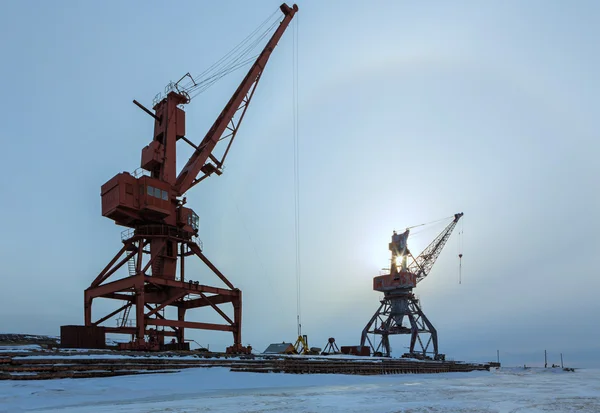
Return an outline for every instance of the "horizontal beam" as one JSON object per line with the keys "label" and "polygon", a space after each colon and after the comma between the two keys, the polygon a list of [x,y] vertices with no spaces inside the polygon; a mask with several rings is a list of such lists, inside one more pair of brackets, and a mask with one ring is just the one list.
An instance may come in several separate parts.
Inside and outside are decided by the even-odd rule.
{"label": "horizontal beam", "polygon": [[[188,309],[198,308],[208,306],[211,304],[204,298],[192,299],[194,300],[183,301],[182,303],[178,303],[178,307]],[[235,297],[231,296],[216,295],[214,296],[207,297],[214,305],[225,303],[232,302]]]}
{"label": "horizontal beam", "polygon": [[183,289],[192,293],[197,292],[203,292],[213,294],[225,295],[230,296],[238,296],[240,291],[207,286],[203,285],[197,285],[192,283],[173,280],[163,278],[156,276],[151,276],[145,280],[153,284],[172,287],[179,288]]}
{"label": "horizontal beam", "polygon": [[186,321],[166,320],[158,319],[147,319],[146,323],[151,325],[171,327],[188,328],[202,329],[206,330],[229,331],[233,332],[233,331],[237,330],[237,326],[226,325],[207,323],[194,322]]}
{"label": "horizontal beam", "polygon": [[135,295],[131,295],[119,293],[110,293],[102,296],[101,298],[105,298],[121,300],[128,301],[132,302],[135,301]]}
{"label": "horizontal beam", "polygon": [[143,275],[136,275],[121,279],[105,284],[95,287],[91,287],[85,290],[86,297],[91,298],[99,297],[108,294],[127,290],[136,286],[136,283],[143,282]]}
{"label": "horizontal beam", "polygon": [[[135,335],[137,332],[137,328],[133,327],[102,327],[104,328],[106,333],[116,334],[120,334]],[[159,331],[158,333],[159,335],[170,336],[176,337],[176,332],[172,331]]]}

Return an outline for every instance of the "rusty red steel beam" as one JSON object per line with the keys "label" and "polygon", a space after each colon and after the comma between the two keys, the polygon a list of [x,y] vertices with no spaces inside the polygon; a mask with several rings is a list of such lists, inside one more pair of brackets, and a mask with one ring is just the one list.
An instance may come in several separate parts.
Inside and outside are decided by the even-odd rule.
{"label": "rusty red steel beam", "polygon": [[126,243],[121,249],[114,257],[109,263],[100,273],[92,283],[91,286],[95,286],[99,284],[103,278],[104,274],[110,269],[121,256],[123,253],[127,248],[130,243]]}
{"label": "rusty red steel beam", "polygon": [[135,264],[135,268],[136,274],[142,273],[141,268],[143,260],[143,253],[146,242],[142,239],[138,241],[138,249],[137,258]]}
{"label": "rusty red steel beam", "polygon": [[187,321],[165,320],[153,319],[149,319],[145,323],[153,325],[170,327],[191,328],[221,331],[236,331],[237,327],[236,326],[207,323],[195,322]]}
{"label": "rusty red steel beam", "polygon": [[179,256],[180,266],[180,277],[181,281],[185,281],[185,260],[184,249],[185,244],[180,243],[179,246],[180,252]]}
{"label": "rusty red steel beam", "polygon": [[166,244],[166,243],[167,242],[163,241],[161,248],[158,253],[153,255],[149,261],[144,267],[141,271],[141,273],[145,274],[145,273],[148,269],[153,264],[155,260],[159,255],[163,254]]}
{"label": "rusty red steel beam", "polygon": [[135,334],[136,330],[136,328],[132,327],[107,327],[109,326],[105,327],[104,326],[105,332],[110,333],[131,334]]}
{"label": "rusty red steel beam", "polygon": [[[104,327],[104,328],[107,333],[126,334],[131,335],[135,335],[137,332],[137,328],[135,327]],[[176,336],[176,333],[171,331],[165,331],[160,333],[166,336]]]}
{"label": "rusty red steel beam", "polygon": [[130,259],[137,254],[137,250],[135,250],[131,252],[124,258],[102,277],[101,278],[99,282],[94,281],[93,286],[97,286],[101,284],[112,275],[122,266]]}
{"label": "rusty red steel beam", "polygon": [[[104,275],[108,270],[117,260],[123,253],[127,249],[134,244],[134,241],[139,237],[134,237],[126,242],[121,250],[105,268],[94,281],[91,286],[96,286],[100,284],[108,278],[122,266],[127,260],[132,258],[136,255],[140,256],[138,255],[144,250],[142,249],[150,243],[146,240],[142,240],[141,245],[137,250],[134,250],[116,266],[108,274]],[[136,264],[136,269],[138,269],[140,263],[141,265],[141,260],[138,259],[138,261]]]}
{"label": "rusty red steel beam", "polygon": [[216,274],[227,286],[233,290],[235,288],[231,282],[208,260],[208,258],[203,255],[198,245],[192,242],[187,242],[188,247]]}
{"label": "rusty red steel beam", "polygon": [[175,301],[187,295],[188,294],[187,290],[182,292],[165,301],[145,315],[145,317],[149,317],[157,313],[157,312],[161,310]]}
{"label": "rusty red steel beam", "polygon": [[[203,298],[196,299],[185,301],[177,305],[181,308],[190,309],[203,307],[211,305]],[[208,297],[214,305],[219,304],[231,302],[236,297],[230,296],[217,295]]]}
{"label": "rusty red steel beam", "polygon": [[230,290],[222,288],[199,285],[193,284],[189,282],[185,282],[167,279],[159,277],[151,276],[153,277],[148,277],[147,281],[155,284],[184,289],[193,293],[198,294],[201,292],[223,295],[231,296],[235,296],[239,295],[239,292],[235,290]]}
{"label": "rusty red steel beam", "polygon": [[211,307],[221,315],[229,324],[234,325],[234,322],[219,308],[213,303],[210,301],[208,297],[201,292],[200,293],[201,297],[205,299]]}
{"label": "rusty red steel beam", "polygon": [[91,298],[101,297],[105,294],[109,293],[113,293],[123,291],[136,286],[136,282],[137,284],[143,276],[139,274],[137,275],[128,277],[95,287],[91,287],[85,290],[87,295]]}
{"label": "rusty red steel beam", "polygon": [[97,298],[107,298],[121,300],[131,301],[131,302],[135,301],[135,295],[130,295],[118,293],[107,293],[109,294],[105,294]]}
{"label": "rusty red steel beam", "polygon": [[100,324],[103,322],[120,312],[124,310],[128,307],[132,306],[132,303],[130,302],[126,303],[126,304],[112,312],[93,323],[91,324],[96,325]]}
{"label": "rusty red steel beam", "polygon": [[[154,309],[149,305],[150,304],[145,303],[145,307],[151,311]],[[157,313],[156,316],[163,320],[167,319],[162,315]],[[169,328],[173,329],[175,333],[176,334],[179,329],[178,328],[169,326]],[[160,332],[157,332],[161,334],[165,331],[164,330]]]}

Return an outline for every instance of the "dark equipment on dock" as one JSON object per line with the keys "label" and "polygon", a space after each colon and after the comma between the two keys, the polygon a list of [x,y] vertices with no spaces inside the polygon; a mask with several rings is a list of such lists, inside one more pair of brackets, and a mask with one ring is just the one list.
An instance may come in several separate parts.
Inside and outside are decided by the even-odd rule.
{"label": "dark equipment on dock", "polygon": [[335,354],[339,354],[340,350],[337,345],[335,341],[335,338],[331,337],[328,340],[328,342],[323,351],[321,354],[324,355]]}
{"label": "dark equipment on dock", "polygon": [[60,344],[62,348],[95,349],[102,349],[106,348],[106,333],[104,327],[92,326],[70,325],[65,325],[60,328],[61,336],[61,342]]}
{"label": "dark equipment on dock", "polygon": [[368,346],[341,346],[341,353],[344,354],[351,355],[366,356],[366,357],[370,356],[370,347]]}

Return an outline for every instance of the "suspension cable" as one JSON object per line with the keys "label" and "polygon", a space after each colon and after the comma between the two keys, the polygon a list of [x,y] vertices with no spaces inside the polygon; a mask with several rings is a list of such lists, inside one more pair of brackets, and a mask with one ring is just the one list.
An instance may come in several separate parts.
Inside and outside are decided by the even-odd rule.
{"label": "suspension cable", "polygon": [[253,56],[244,60],[241,60],[248,55],[269,33],[276,26],[277,22],[274,22],[271,26],[264,31],[257,39],[235,57],[228,65],[221,68],[214,73],[199,81],[194,85],[185,90],[188,94],[198,89],[198,92],[193,95],[196,96],[206,90],[223,77],[232,72],[254,61],[258,55]]}
{"label": "suspension cable", "polygon": [[178,88],[185,91],[192,98],[205,91],[225,76],[255,61],[259,54],[249,56],[252,51],[270,34],[279,23],[279,19],[275,16],[279,9],[277,9],[237,45],[226,54],[197,76],[192,78]]}
{"label": "suspension cable", "polygon": [[237,51],[253,37],[268,21],[272,19],[275,14],[277,13],[278,9],[277,9],[266,19],[253,31],[237,45],[225,55],[220,59],[204,71],[197,76],[193,81],[197,82],[209,73],[213,69],[217,68],[220,64],[224,63],[227,59]]}
{"label": "suspension cable", "polygon": [[407,229],[411,229],[423,226],[432,224],[446,220],[450,218],[454,218],[454,215],[447,217],[421,224],[408,227],[407,228]]}

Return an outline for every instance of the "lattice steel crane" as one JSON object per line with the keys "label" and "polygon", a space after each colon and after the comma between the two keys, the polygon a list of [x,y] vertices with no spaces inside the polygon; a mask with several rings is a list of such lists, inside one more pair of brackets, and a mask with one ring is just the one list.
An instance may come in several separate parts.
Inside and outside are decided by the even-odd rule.
{"label": "lattice steel crane", "polygon": [[[115,327],[106,327],[106,332],[132,335],[132,341],[122,347],[157,350],[164,347],[164,337],[174,337],[182,346],[185,328],[227,331],[233,332],[233,346],[228,347],[227,352],[249,352],[248,348],[242,346],[242,293],[208,259],[202,252],[202,244],[198,241],[199,218],[192,209],[184,207],[186,199],[183,195],[192,187],[214,173],[220,176],[224,162],[271,54],[299,7],[282,4],[280,9],[284,16],[277,27],[276,20],[268,30],[276,29],[223,109],[199,145],[194,145],[185,135],[185,113],[181,106],[190,102],[190,93],[201,86],[188,74],[175,84],[170,84],[165,92],[166,97],[157,99],[152,112],[134,100],[136,104],[154,119],[154,133],[152,142],[142,150],[141,168],[146,171],[146,176],[133,176],[126,172],[120,173],[101,186],[102,215],[111,219],[118,225],[129,227],[122,236],[123,247],[85,291],[85,326],[98,326],[107,320],[120,314],[123,321]],[[185,257],[196,255],[224,283],[225,287],[214,287],[201,284],[188,278],[185,272]],[[224,320],[225,324],[185,321],[186,311],[201,307],[212,307]],[[92,317],[92,301],[97,298],[109,298],[124,302],[123,306],[95,321]],[[194,152],[178,175],[176,163],[176,145],[181,139],[194,148]],[[111,276],[128,261],[129,276],[111,281]],[[233,319],[218,306],[225,303],[233,304]],[[169,319],[164,310],[170,307],[176,310],[177,319]],[[127,325],[127,318],[133,307],[135,318],[135,325]],[[221,140],[224,150],[220,156],[213,151]],[[188,77],[192,80],[189,87],[179,86],[183,79]],[[232,69],[251,61],[237,59]]]}
{"label": "lattice steel crane", "polygon": [[[415,258],[408,249],[407,241],[409,234],[409,228],[402,234],[393,234],[389,247],[391,254],[391,264],[389,273],[373,278],[373,290],[385,293],[378,309],[363,330],[361,337],[361,347],[368,342],[374,355],[391,356],[391,351],[389,340],[389,335],[403,334],[411,334],[409,352],[402,356],[417,358],[428,358],[428,353],[434,355],[434,359],[439,360],[445,359],[445,355],[438,352],[437,331],[421,309],[417,300],[412,291],[414,287],[428,275],[463,213],[457,213],[450,224]],[[375,334],[381,338],[376,347],[369,338],[369,334]],[[428,338],[424,344],[420,334],[429,334]],[[405,318],[408,323],[409,327],[402,325]],[[415,347],[418,343],[420,350],[415,353]],[[431,343],[434,351],[428,351]],[[407,266],[407,258],[412,260]]]}

